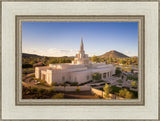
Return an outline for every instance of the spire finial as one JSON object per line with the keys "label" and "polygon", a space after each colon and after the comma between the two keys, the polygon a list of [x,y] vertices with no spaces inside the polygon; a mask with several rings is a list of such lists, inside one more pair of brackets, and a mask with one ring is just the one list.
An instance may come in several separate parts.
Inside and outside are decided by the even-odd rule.
{"label": "spire finial", "polygon": [[83,51],[84,51],[83,42],[83,36],[81,36],[81,43],[80,50]]}

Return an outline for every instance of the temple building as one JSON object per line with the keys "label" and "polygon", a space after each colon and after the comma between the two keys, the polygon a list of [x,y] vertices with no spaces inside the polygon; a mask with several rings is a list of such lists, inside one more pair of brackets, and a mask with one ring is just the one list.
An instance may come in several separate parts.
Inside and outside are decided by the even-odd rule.
{"label": "temple building", "polygon": [[112,76],[115,72],[115,68],[112,64],[98,63],[94,63],[90,61],[88,56],[89,55],[85,54],[83,42],[83,38],[81,38],[81,41],[80,50],[78,54],[77,53],[72,63],[54,64],[49,64],[49,66],[36,67],[35,70],[35,77],[46,81],[48,84],[52,84],[52,82],[55,82],[60,83],[68,81],[71,82],[78,82],[79,84],[87,81],[92,80],[92,75],[97,72],[98,73],[100,73],[102,77],[101,76],[102,80],[107,80],[108,77]]}

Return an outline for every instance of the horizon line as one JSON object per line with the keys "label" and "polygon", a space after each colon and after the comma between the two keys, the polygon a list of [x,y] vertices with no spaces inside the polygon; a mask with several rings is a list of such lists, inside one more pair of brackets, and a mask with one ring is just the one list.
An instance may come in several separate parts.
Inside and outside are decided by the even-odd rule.
{"label": "horizon line", "polygon": [[[40,56],[53,57],[66,57],[64,56],[69,57],[75,57],[75,55],[71,55],[57,56],[51,56],[43,55],[35,53],[32,53],[22,52],[22,54],[30,54]],[[104,53],[104,54],[107,53],[107,52],[116,51],[126,56],[131,57],[138,57],[138,55],[136,56],[137,55],[132,56],[128,56],[128,55],[116,50],[111,50]],[[100,55],[93,55],[88,57],[99,56],[104,55],[102,54]]]}

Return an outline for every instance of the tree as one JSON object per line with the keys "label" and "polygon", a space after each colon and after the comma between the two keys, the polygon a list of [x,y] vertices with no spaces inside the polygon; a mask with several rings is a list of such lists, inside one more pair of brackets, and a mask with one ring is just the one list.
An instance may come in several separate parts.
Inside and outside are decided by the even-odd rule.
{"label": "tree", "polygon": [[99,62],[99,58],[96,56],[92,56],[91,59],[92,62],[97,62],[95,63]]}
{"label": "tree", "polygon": [[92,79],[98,81],[96,80],[101,80],[101,74],[97,72],[92,75]]}
{"label": "tree", "polygon": [[78,86],[78,82],[73,82],[69,85],[72,86]]}
{"label": "tree", "polygon": [[60,84],[62,85],[60,86],[64,86],[65,88],[66,84],[65,82]]}
{"label": "tree", "polygon": [[80,92],[80,87],[77,87],[76,90],[76,92]]}
{"label": "tree", "polygon": [[55,88],[51,88],[53,89],[49,89],[49,93],[51,93],[51,94],[56,92]]}
{"label": "tree", "polygon": [[115,73],[117,76],[120,76],[121,72],[122,73],[119,67],[117,67]]}
{"label": "tree", "polygon": [[107,84],[105,84],[105,87],[103,89],[105,94],[104,97],[107,98],[108,98],[109,94],[111,91],[111,86]]}
{"label": "tree", "polygon": [[42,88],[38,88],[38,92],[41,94],[43,94],[46,90]]}
{"label": "tree", "polygon": [[135,70],[131,69],[131,73],[134,73],[134,71]]}
{"label": "tree", "polygon": [[54,94],[53,99],[63,99],[64,98],[64,94],[63,93],[59,93],[55,95]]}
{"label": "tree", "polygon": [[52,81],[51,86],[56,86],[57,84],[57,82],[53,82]]}
{"label": "tree", "polygon": [[125,64],[127,62],[123,59],[121,60],[120,61],[121,64]]}
{"label": "tree", "polygon": [[100,58],[100,62],[105,62],[105,58]]}
{"label": "tree", "polygon": [[61,86],[64,86],[64,90],[65,92],[65,87],[68,85],[64,82],[65,83],[61,83]]}
{"label": "tree", "polygon": [[109,57],[109,62],[112,63],[113,61],[112,57]]}
{"label": "tree", "polygon": [[49,58],[48,57],[44,57],[42,62],[45,66],[47,62],[47,61]]}
{"label": "tree", "polygon": [[34,93],[36,93],[38,90],[38,88],[36,87],[31,87],[31,91]]}
{"label": "tree", "polygon": [[137,87],[137,82],[136,81],[132,81],[131,84],[133,87]]}
{"label": "tree", "polygon": [[119,92],[119,96],[124,97],[125,97],[125,93],[123,89],[122,88]]}
{"label": "tree", "polygon": [[35,64],[35,62],[36,61],[32,60],[28,63],[31,65]]}
{"label": "tree", "polygon": [[119,92],[119,96],[124,97],[126,99],[132,99],[133,97],[133,93],[132,93],[126,89],[121,89]]}
{"label": "tree", "polygon": [[125,97],[127,99],[132,99],[133,95],[133,93],[132,93],[128,91],[127,90]]}
{"label": "tree", "polygon": [[22,68],[32,68],[33,66],[34,65],[28,64],[22,64]]}
{"label": "tree", "polygon": [[123,83],[122,79],[120,79],[116,81],[119,83]]}

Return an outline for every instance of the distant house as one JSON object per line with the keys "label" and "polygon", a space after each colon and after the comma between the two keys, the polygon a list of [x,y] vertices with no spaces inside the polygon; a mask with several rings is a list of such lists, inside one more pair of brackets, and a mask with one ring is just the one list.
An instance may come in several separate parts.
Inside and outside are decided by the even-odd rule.
{"label": "distant house", "polygon": [[57,64],[49,64],[49,66],[36,67],[35,70],[35,77],[46,81],[48,84],[52,84],[52,82],[56,82],[59,83],[67,81],[74,82],[82,83],[88,81],[92,79],[92,74],[93,74],[97,72],[101,74],[101,78],[104,80],[108,80],[106,79],[114,74],[115,74],[115,68],[112,64],[98,63],[92,63],[89,59],[88,55],[86,54],[85,54],[83,42],[83,38],[81,38],[81,42],[79,54],[77,54],[72,62],[73,63]]}

